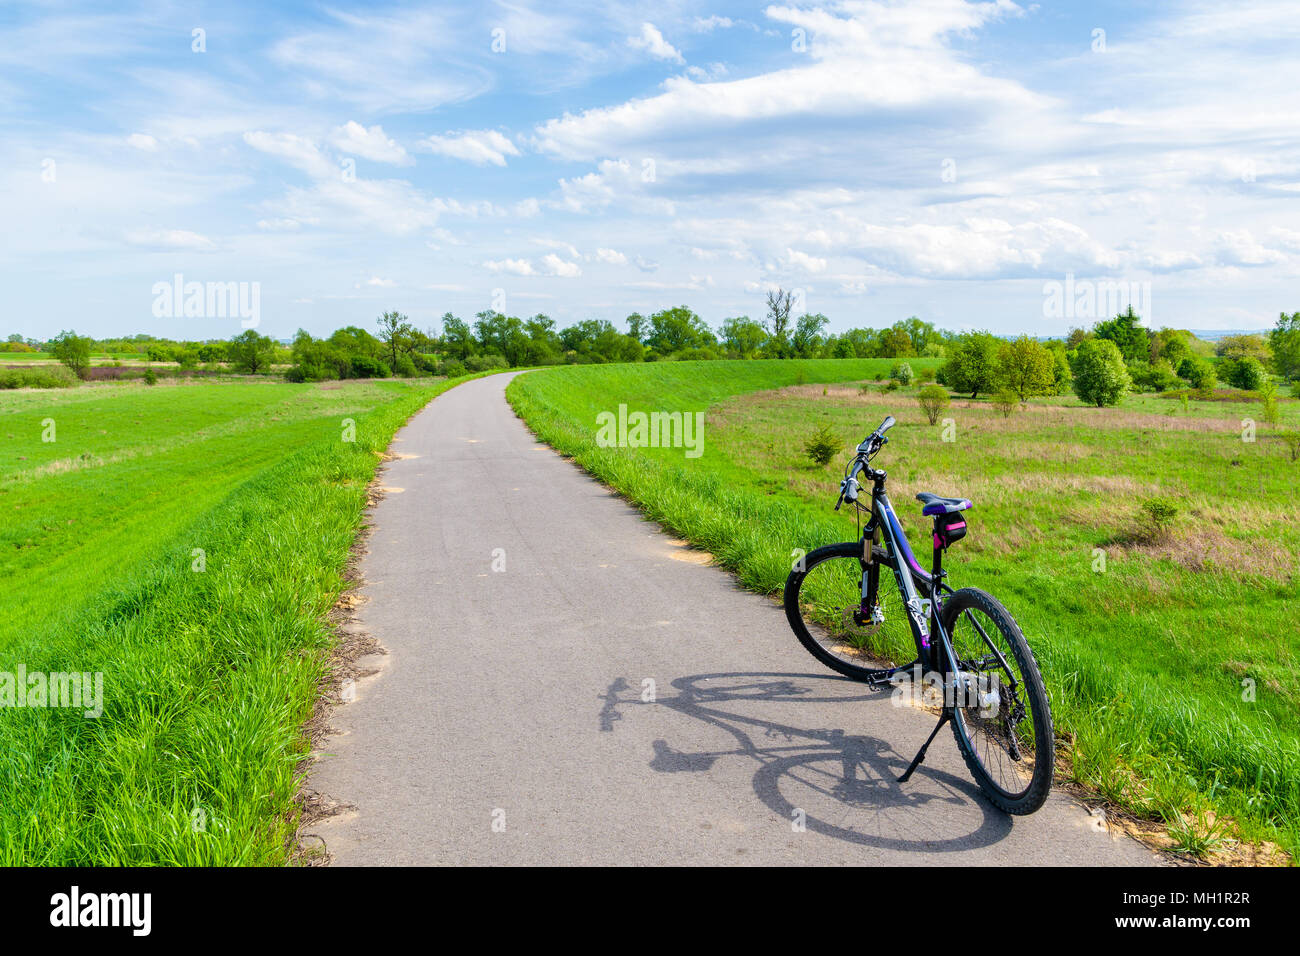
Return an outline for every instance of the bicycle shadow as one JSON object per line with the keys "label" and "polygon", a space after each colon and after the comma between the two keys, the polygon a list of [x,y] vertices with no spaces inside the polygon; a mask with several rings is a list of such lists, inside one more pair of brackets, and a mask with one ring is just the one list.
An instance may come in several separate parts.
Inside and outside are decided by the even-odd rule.
{"label": "bicycle shadow", "polygon": [[[621,676],[608,686],[600,714],[601,732],[612,732],[629,707],[659,706],[725,731],[737,742],[735,748],[694,752],[676,749],[662,738],[654,740],[650,768],[660,773],[694,773],[711,771],[719,760],[741,757],[758,763],[752,779],[754,794],[773,812],[812,831],[841,841],[884,849],[935,853],[954,852],[997,843],[1011,833],[1012,820],[985,801],[974,782],[923,763],[907,786],[896,782],[913,755],[897,753],[887,741],[837,728],[806,727],[790,709],[830,703],[857,706],[890,706],[890,689],[874,689],[838,676],[765,672],[732,672],[682,676],[670,682],[677,694],[646,699]],[[920,747],[923,735],[902,745]],[[934,804],[949,808],[936,814]]]}

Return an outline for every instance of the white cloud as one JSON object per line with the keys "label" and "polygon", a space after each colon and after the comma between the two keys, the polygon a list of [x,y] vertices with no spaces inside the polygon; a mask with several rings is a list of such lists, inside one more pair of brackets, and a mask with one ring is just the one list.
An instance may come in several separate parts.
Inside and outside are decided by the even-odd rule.
{"label": "white cloud", "polygon": [[557,249],[567,254],[570,258],[575,259],[580,258],[580,254],[575,246],[566,241],[547,237],[538,237],[531,240],[532,244],[551,249]]}
{"label": "white cloud", "polygon": [[693,29],[699,32],[710,32],[716,29],[726,29],[736,25],[738,21],[735,21],[728,17],[713,15],[706,18],[696,16],[693,22]]}
{"label": "white cloud", "polygon": [[[1005,2],[976,5],[944,0],[932,4],[904,7],[865,3],[843,8],[850,12],[842,17],[823,9],[767,8],[770,18],[801,28],[817,38],[803,64],[724,82],[700,83],[686,76],[669,79],[660,94],[572,114],[540,124],[535,131],[539,148],[567,159],[642,154],[671,139],[677,159],[715,156],[720,150],[749,158],[750,168],[771,162],[772,158],[737,133],[761,121],[771,124],[796,117],[804,123],[820,117],[841,124],[850,119],[859,126],[873,116],[892,122],[909,113],[921,119],[934,111],[968,126],[985,124],[996,133],[998,114],[1014,110],[1024,117],[1055,103],[1016,82],[989,75],[947,46],[946,35],[963,32],[1020,9]],[[809,155],[818,156],[819,140],[808,136]]]}
{"label": "white cloud", "polygon": [[391,279],[376,277],[372,277],[366,281],[365,285],[372,287],[392,287],[396,285],[396,281]]}
{"label": "white cloud", "polygon": [[792,249],[787,249],[786,256],[786,264],[796,270],[811,273],[824,272],[828,265],[826,258],[815,257],[803,252]]}
{"label": "white cloud", "polygon": [[138,149],[146,151],[156,151],[158,147],[158,142],[155,137],[145,134],[135,133],[130,135],[127,139],[128,144]]}
{"label": "white cloud", "polygon": [[570,262],[553,253],[548,253],[542,257],[538,264],[523,258],[510,258],[499,260],[487,260],[482,263],[485,268],[494,273],[504,273],[522,276],[547,276],[567,278],[579,277],[582,273],[580,266],[574,262]]}
{"label": "white cloud", "polygon": [[1219,261],[1226,265],[1239,266],[1260,266],[1285,262],[1287,257],[1279,251],[1266,247],[1256,239],[1249,230],[1244,229],[1236,231],[1227,231],[1222,234],[1219,244]]}
{"label": "white cloud", "polygon": [[271,59],[293,76],[306,96],[332,105],[347,103],[368,114],[404,111],[424,111],[473,98],[492,88],[491,72],[467,56],[466,25],[460,22],[465,12],[454,8],[438,11],[426,9],[349,12],[327,9],[323,26],[291,35],[275,42],[270,51]]}
{"label": "white cloud", "polygon": [[521,156],[520,151],[507,137],[495,130],[482,130],[451,134],[445,136],[431,135],[419,143],[421,147],[435,153],[481,165],[488,164],[505,167],[507,156]]}
{"label": "white cloud", "polygon": [[623,253],[611,248],[598,248],[592,257],[597,261],[609,264],[619,265],[623,265],[627,263],[627,258]]}
{"label": "white cloud", "polygon": [[532,276],[537,274],[531,262],[526,259],[505,259],[503,260],[489,260],[484,262],[483,266],[493,273],[507,273],[522,276]]}
{"label": "white cloud", "polygon": [[414,161],[400,144],[386,136],[381,126],[377,125],[367,128],[354,121],[350,121],[332,131],[330,143],[343,152],[359,156],[373,161],[398,165],[412,165]]}
{"label": "white cloud", "polygon": [[316,179],[322,179],[338,175],[338,169],[320,150],[313,140],[290,133],[269,133],[261,131],[249,131],[242,136],[246,144],[262,152],[282,159]]}
{"label": "white cloud", "polygon": [[644,22],[641,26],[641,32],[639,36],[634,36],[627,39],[628,46],[645,51],[655,58],[681,64],[685,62],[681,53],[669,43],[665,39],[660,31],[651,22]]}
{"label": "white cloud", "polygon": [[583,273],[578,263],[565,261],[552,252],[542,257],[542,263],[544,274],[567,278],[578,277]]}
{"label": "white cloud", "polygon": [[127,230],[123,238],[131,245],[161,249],[200,251],[214,250],[215,245],[208,237],[186,230],[147,229]]}

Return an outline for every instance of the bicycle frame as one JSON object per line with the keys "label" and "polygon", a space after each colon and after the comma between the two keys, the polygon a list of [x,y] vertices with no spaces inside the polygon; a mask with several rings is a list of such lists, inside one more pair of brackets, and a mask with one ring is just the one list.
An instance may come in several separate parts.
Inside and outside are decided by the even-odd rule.
{"label": "bicycle frame", "polygon": [[[958,671],[956,656],[949,637],[941,622],[942,592],[953,593],[943,580],[942,557],[943,550],[936,535],[931,572],[920,567],[884,487],[886,474],[882,471],[873,471],[871,475],[873,485],[871,517],[863,531],[864,556],[883,538],[888,559],[908,613],[909,622],[917,649],[917,661],[933,671],[954,676]],[[862,595],[864,601],[868,599],[870,589],[879,587],[879,581],[869,581],[869,572],[863,572]],[[925,590],[924,596],[917,586],[917,581]],[[938,635],[937,647],[933,635]],[[927,602],[929,614],[925,614]]]}

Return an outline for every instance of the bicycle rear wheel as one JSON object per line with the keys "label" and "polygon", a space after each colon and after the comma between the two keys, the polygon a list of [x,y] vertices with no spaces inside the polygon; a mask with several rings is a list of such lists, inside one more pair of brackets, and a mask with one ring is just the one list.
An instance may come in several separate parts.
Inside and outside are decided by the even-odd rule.
{"label": "bicycle rear wheel", "polygon": [[961,674],[957,686],[953,726],[959,748],[977,782],[995,805],[1012,815],[1030,814],[1042,806],[1050,790],[1054,764],[1054,743],[1052,717],[1045,687],[1035,658],[1014,618],[996,599],[982,590],[970,588],[957,591],[943,603],[943,624],[950,637]]}
{"label": "bicycle rear wheel", "polygon": [[[885,661],[906,662],[915,658],[915,644],[893,574],[883,550],[873,549],[871,560],[863,560],[863,545],[858,541],[825,546],[810,552],[790,574],[785,587],[784,604],[790,626],[804,647],[825,666],[856,680],[866,681],[879,677]],[[863,574],[868,574],[869,592],[865,600],[862,592]]]}

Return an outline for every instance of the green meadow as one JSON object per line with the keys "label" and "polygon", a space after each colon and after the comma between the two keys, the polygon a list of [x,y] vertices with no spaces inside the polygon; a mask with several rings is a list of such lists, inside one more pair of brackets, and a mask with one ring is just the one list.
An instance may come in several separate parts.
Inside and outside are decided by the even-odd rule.
{"label": "green meadow", "polygon": [[[1006,417],[985,400],[952,399],[949,430],[928,423],[911,387],[888,393],[856,383],[887,376],[890,360],[678,363],[567,368],[522,375],[510,384],[507,398],[535,432],[675,532],[706,550],[750,589],[777,596],[795,551],[855,536],[853,516],[832,511],[842,469],[856,444],[889,413],[900,420],[878,462],[890,473],[889,492],[919,553],[928,555],[928,532],[913,496],[921,490],[972,498],[971,530],[946,559],[953,586],[978,585],[999,597],[1018,619],[1038,657],[1051,693],[1063,757],[1058,780],[1078,783],[1125,812],[1164,824],[1174,847],[1205,855],[1234,841],[1275,842],[1293,854],[1300,842],[1300,632],[1294,615],[1300,593],[1300,534],[1296,534],[1295,494],[1300,468],[1253,404],[1129,396],[1118,408],[1087,408],[1072,397],[1038,398]],[[645,411],[705,411],[704,454],[688,459],[681,449],[597,447],[596,417],[621,405]],[[811,464],[803,445],[823,422],[844,444],[826,467]],[[1166,529],[1152,529],[1141,504],[1155,497],[1172,503],[1177,512]],[[1279,428],[1300,425],[1300,405],[1285,401]],[[1260,420],[1253,442],[1242,440],[1245,418]],[[792,663],[803,653],[791,635]],[[908,649],[876,648],[897,658]],[[912,359],[918,372],[934,363]]]}
{"label": "green meadow", "polygon": [[0,708],[0,864],[282,864],[292,852],[295,800],[309,747],[304,731],[327,673],[331,636],[324,620],[344,585],[342,573],[364,511],[366,487],[394,433],[412,413],[456,381],[428,380],[299,384],[245,382],[93,386],[62,390],[0,393],[0,673],[103,673],[102,714],[95,720],[72,708]]}

